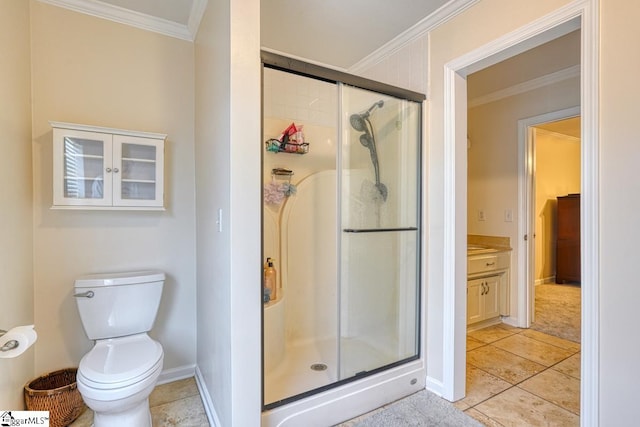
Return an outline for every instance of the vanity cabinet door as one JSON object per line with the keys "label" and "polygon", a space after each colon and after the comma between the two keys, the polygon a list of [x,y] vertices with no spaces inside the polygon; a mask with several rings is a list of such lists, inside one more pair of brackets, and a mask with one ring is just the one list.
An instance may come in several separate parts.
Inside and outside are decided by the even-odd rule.
{"label": "vanity cabinet door", "polygon": [[468,280],[467,285],[467,324],[473,324],[481,321],[498,317],[500,314],[500,307],[499,300],[500,292],[501,275],[495,275],[476,279]]}
{"label": "vanity cabinet door", "polygon": [[112,182],[111,178],[112,150],[112,136],[106,134],[76,130],[53,128],[53,135],[54,148],[53,155],[54,166],[53,171],[53,206],[110,206],[112,202]]}
{"label": "vanity cabinet door", "polygon": [[488,319],[500,316],[499,303],[500,276],[496,275],[497,276],[492,276],[482,279],[484,283],[484,293],[482,296],[483,319]]}
{"label": "vanity cabinet door", "polygon": [[483,304],[482,299],[483,295],[481,295],[483,291],[482,284],[485,279],[475,279],[473,280],[469,280],[467,286],[467,324],[471,324],[483,320]]}

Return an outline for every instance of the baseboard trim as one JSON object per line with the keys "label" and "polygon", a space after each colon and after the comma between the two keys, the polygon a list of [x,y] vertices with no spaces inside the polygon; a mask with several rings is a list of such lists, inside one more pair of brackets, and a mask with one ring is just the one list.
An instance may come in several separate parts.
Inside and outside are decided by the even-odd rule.
{"label": "baseboard trim", "polygon": [[200,370],[196,364],[195,369],[195,376],[196,384],[198,388],[209,424],[213,427],[221,427],[222,425],[220,421],[214,406],[213,402],[206,386],[205,381]]}
{"label": "baseboard trim", "polygon": [[543,279],[538,279],[534,281],[534,285],[537,286],[543,284],[556,283],[556,279],[555,276],[549,276],[551,277],[541,278]]}
{"label": "baseboard trim", "polygon": [[503,317],[501,322],[510,326],[517,327],[523,327],[525,326],[521,326],[518,322],[518,318],[515,318],[511,316],[507,316],[509,317]]}
{"label": "baseboard trim", "polygon": [[188,378],[194,377],[195,373],[195,365],[188,365],[180,367],[163,370],[160,375],[157,384],[159,385],[168,383]]}
{"label": "baseboard trim", "polygon": [[441,397],[443,396],[443,391],[444,389],[443,382],[439,380],[434,379],[433,377],[427,376],[426,379],[426,386],[425,388],[429,391]]}

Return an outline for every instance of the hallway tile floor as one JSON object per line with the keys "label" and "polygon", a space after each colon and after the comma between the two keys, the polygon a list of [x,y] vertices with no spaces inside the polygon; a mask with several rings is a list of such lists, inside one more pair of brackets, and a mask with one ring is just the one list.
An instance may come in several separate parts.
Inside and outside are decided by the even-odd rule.
{"label": "hallway tile floor", "polygon": [[453,405],[487,426],[578,426],[580,410],[580,344],[530,329],[521,329],[501,324],[468,333],[467,340],[467,384],[466,397]]}

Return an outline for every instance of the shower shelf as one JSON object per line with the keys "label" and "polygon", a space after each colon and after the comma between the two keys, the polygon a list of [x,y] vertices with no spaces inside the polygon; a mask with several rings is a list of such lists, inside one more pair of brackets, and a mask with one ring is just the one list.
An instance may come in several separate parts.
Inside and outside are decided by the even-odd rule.
{"label": "shower shelf", "polygon": [[387,228],[365,229],[357,229],[349,228],[343,229],[343,232],[350,233],[362,233],[383,232],[406,231],[418,231],[417,227],[401,227],[399,228]]}
{"label": "shower shelf", "polygon": [[284,143],[276,139],[270,139],[265,142],[266,151],[271,152],[277,153],[300,154],[307,154],[309,151],[309,143],[303,143],[299,144],[286,142]]}
{"label": "shower shelf", "polygon": [[271,173],[275,176],[283,176],[290,177],[294,174],[293,171],[287,169],[281,168],[274,168]]}

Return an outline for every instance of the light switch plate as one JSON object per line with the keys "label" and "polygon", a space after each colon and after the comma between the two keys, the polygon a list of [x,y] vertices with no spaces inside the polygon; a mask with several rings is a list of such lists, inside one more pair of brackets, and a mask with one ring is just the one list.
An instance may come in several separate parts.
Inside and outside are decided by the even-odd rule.
{"label": "light switch plate", "polygon": [[504,221],[507,222],[513,222],[513,211],[510,209],[506,209],[504,212]]}

